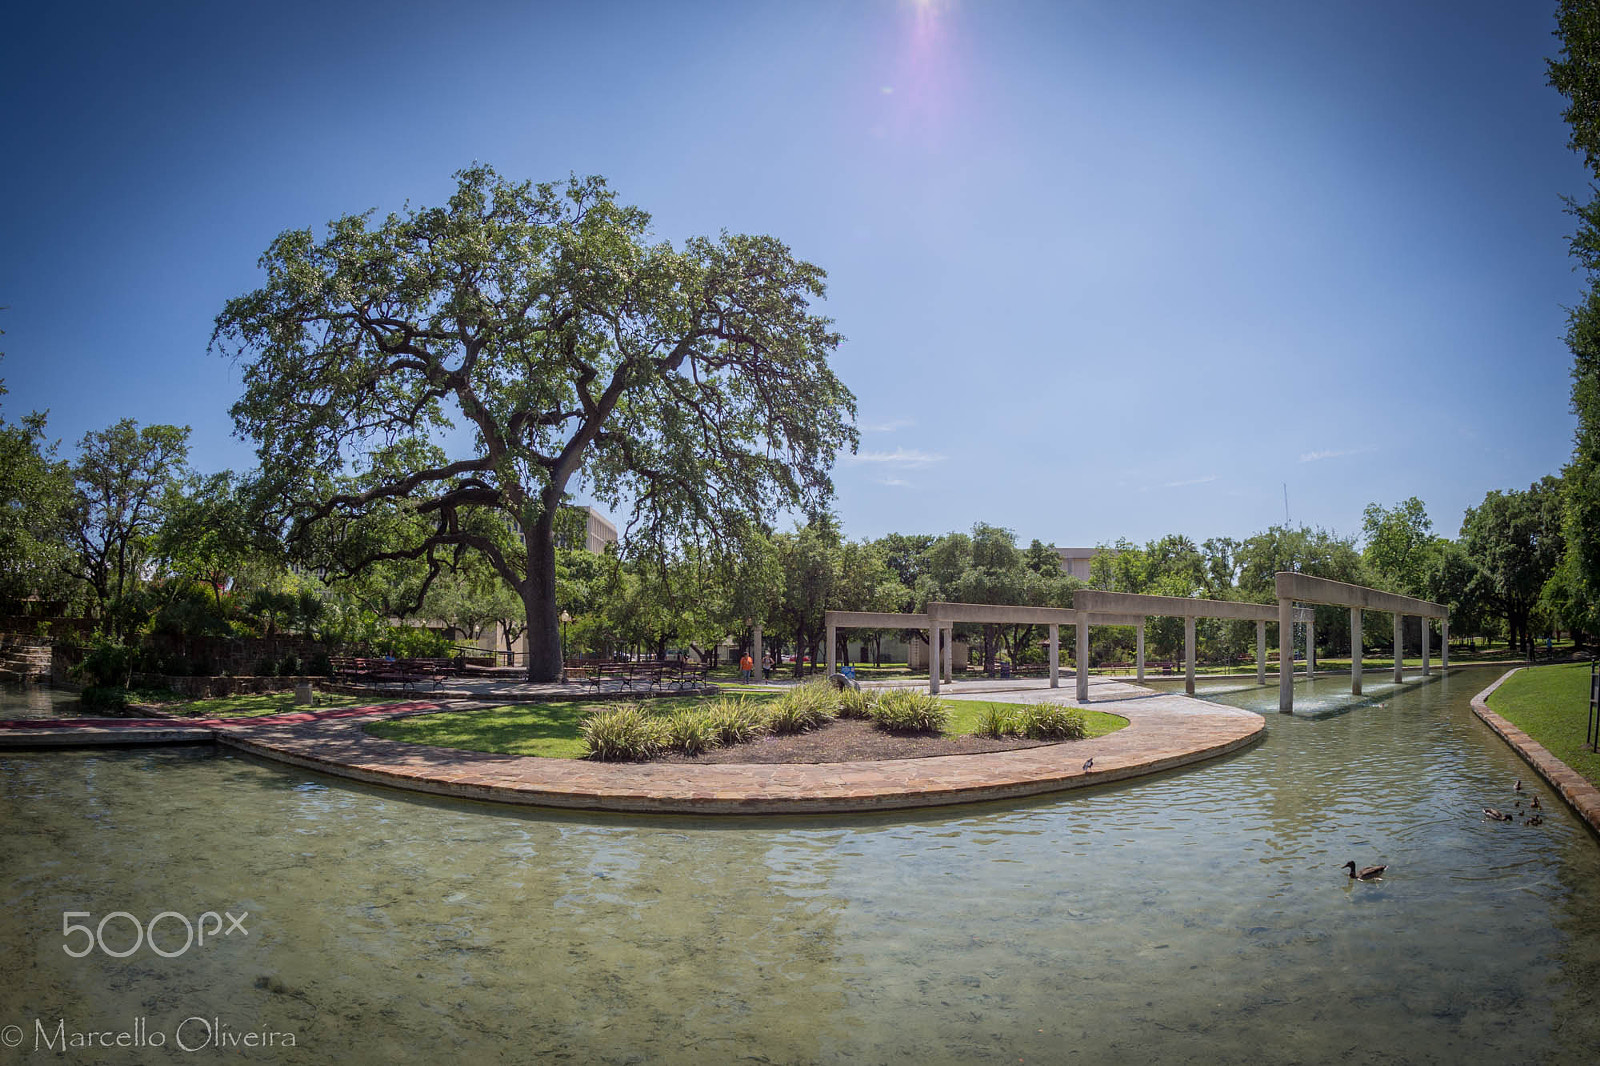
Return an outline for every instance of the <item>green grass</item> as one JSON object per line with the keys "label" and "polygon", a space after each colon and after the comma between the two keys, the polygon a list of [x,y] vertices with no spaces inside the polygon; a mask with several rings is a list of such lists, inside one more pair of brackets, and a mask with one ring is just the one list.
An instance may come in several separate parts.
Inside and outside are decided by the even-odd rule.
{"label": "green grass", "polygon": [[[1019,705],[1000,701],[948,700],[944,704],[950,711],[951,719],[948,731],[950,735],[971,734],[976,730],[985,712],[991,709],[1013,710]],[[1117,715],[1082,708],[1088,732],[1088,738],[1103,736],[1116,731],[1128,725],[1127,719]]]}
{"label": "green grass", "polygon": [[[372,723],[365,728],[370,735],[399,741],[496,753],[558,758],[583,758],[587,749],[579,726],[590,712],[615,704],[568,702],[513,705],[469,711],[431,713]],[[952,717],[946,735],[970,734],[976,729],[985,707],[1014,708],[1015,704],[960,700],[941,701]],[[650,712],[664,715],[697,707],[709,707],[715,700],[699,696],[653,698],[647,703]],[[1108,734],[1129,724],[1123,717],[1087,709],[1083,711],[1091,738]],[[780,692],[769,689],[751,692],[746,699],[771,700]]]}
{"label": "green grass", "polygon": [[[437,713],[393,719],[368,725],[365,730],[371,735],[399,741],[486,752],[557,758],[583,758],[587,749],[580,729],[583,719],[593,711],[614,707],[615,703],[556,702],[514,705],[466,711]],[[647,709],[663,715],[695,707],[709,706],[712,701],[696,695],[650,699]],[[754,699],[773,698],[777,693],[770,690],[748,698]]]}
{"label": "green grass", "polygon": [[243,694],[227,697],[196,700],[176,699],[165,693],[165,699],[153,698],[146,694],[139,694],[136,702],[157,705],[163,712],[199,717],[215,717],[222,718],[251,717],[310,710],[322,710],[352,706],[385,705],[402,701],[375,699],[371,697],[317,692],[314,707],[295,705],[293,690],[285,692]]}
{"label": "green grass", "polygon": [[1568,766],[1594,784],[1600,785],[1600,757],[1583,745],[1588,709],[1589,663],[1583,662],[1524,668],[1499,687],[1488,700],[1490,708],[1523,730]]}

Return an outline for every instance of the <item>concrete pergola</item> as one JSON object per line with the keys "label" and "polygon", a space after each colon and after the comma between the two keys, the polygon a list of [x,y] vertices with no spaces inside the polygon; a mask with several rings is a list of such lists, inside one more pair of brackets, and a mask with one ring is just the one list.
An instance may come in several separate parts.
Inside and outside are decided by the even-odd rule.
{"label": "concrete pergola", "polygon": [[[1408,615],[1441,621],[1441,669],[1448,669],[1448,607],[1432,602],[1369,588],[1293,572],[1278,572],[1275,576],[1280,624],[1294,612],[1293,601],[1349,607],[1352,646],[1351,689],[1353,694],[1361,694],[1362,610],[1392,613],[1393,619],[1394,660],[1393,680],[1401,683],[1403,670],[1402,643],[1402,620]],[[1293,708],[1292,677],[1280,676],[1279,704],[1281,713],[1291,713]],[[1430,675],[1430,633],[1426,621],[1422,626],[1422,675]],[[1280,657],[1283,653],[1282,632],[1280,628]]]}
{"label": "concrete pergola", "polygon": [[1293,664],[1293,624],[1300,623],[1307,626],[1307,676],[1315,671],[1314,634],[1315,611],[1293,608],[1285,616],[1278,605],[1110,592],[1080,588],[1074,594],[1074,603],[1086,620],[1078,622],[1078,699],[1087,700],[1087,664],[1088,626],[1096,624],[1108,624],[1095,619],[1113,615],[1138,617],[1137,663],[1138,679],[1144,680],[1144,620],[1146,616],[1183,617],[1185,624],[1185,693],[1192,696],[1195,690],[1196,622],[1199,618],[1256,621],[1257,683],[1265,686],[1266,623],[1280,621],[1280,678],[1287,678],[1292,686]]}

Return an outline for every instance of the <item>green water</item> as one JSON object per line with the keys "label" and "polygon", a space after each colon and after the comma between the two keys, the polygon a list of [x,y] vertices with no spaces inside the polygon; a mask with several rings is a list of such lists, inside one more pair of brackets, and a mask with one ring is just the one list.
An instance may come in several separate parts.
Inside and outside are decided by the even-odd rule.
{"label": "green water", "polygon": [[[1485,823],[1481,806],[1513,807],[1512,780],[1529,772],[1466,708],[1494,672],[1467,670],[1328,717],[1268,715],[1268,738],[1243,754],[1174,774],[1027,803],[853,819],[721,820],[583,817],[432,800],[344,783],[202,748],[0,755],[0,1025],[22,1025],[26,1042],[0,1061],[36,1061],[34,1019],[75,1029],[171,1029],[193,1015],[235,1031],[293,1032],[296,1048],[246,1051],[251,1061],[356,1062],[1307,1062],[1594,1062],[1600,1051],[1600,846],[1546,789],[1544,826]],[[62,911],[200,912],[249,911],[248,930],[168,960],[143,949],[126,959],[63,954]],[[149,1047],[66,1057],[111,1062],[196,1061],[196,1055]],[[1352,885],[1338,867],[1347,859],[1392,866],[1382,883]],[[1217,698],[1276,708],[1276,689],[1246,688]],[[1339,682],[1317,681],[1301,702],[1338,701]]]}

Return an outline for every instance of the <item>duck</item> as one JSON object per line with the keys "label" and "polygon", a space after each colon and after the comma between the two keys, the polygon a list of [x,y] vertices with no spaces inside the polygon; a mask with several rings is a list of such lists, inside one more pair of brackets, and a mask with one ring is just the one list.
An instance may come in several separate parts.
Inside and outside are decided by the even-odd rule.
{"label": "duck", "polygon": [[1537,826],[1542,825],[1543,821],[1542,815],[1538,814],[1535,814],[1527,819],[1526,824],[1532,826]]}
{"label": "duck", "polygon": [[1523,787],[1522,783],[1520,779],[1516,779],[1514,785],[1514,791],[1520,792],[1523,791]]}
{"label": "duck", "polygon": [[1503,813],[1495,808],[1489,807],[1483,807],[1483,813],[1486,819],[1491,819],[1497,821],[1505,821],[1510,820],[1512,816]]}
{"label": "duck", "polygon": [[1348,870],[1350,879],[1365,881],[1379,880],[1387,869],[1387,865],[1369,866],[1358,870],[1354,862],[1350,860],[1341,867]]}
{"label": "duck", "polygon": [[1531,808],[1534,810],[1541,810],[1542,808],[1538,795],[1533,795],[1531,802]]}

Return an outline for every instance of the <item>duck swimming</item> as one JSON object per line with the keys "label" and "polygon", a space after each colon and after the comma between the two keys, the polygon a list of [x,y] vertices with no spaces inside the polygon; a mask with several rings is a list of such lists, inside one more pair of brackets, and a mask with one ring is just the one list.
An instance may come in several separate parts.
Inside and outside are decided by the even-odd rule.
{"label": "duck swimming", "polygon": [[1490,807],[1484,807],[1483,812],[1485,818],[1497,821],[1506,821],[1511,820],[1512,816],[1505,814],[1494,808]]}
{"label": "duck swimming", "polygon": [[1350,879],[1365,881],[1379,880],[1387,868],[1386,865],[1373,866],[1357,869],[1354,861],[1349,861],[1342,866],[1349,871]]}

